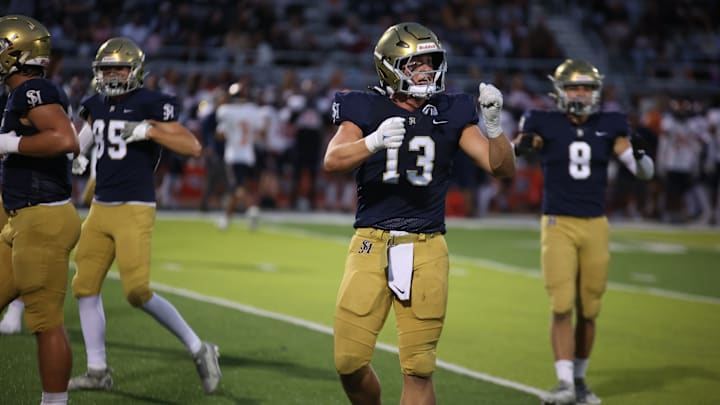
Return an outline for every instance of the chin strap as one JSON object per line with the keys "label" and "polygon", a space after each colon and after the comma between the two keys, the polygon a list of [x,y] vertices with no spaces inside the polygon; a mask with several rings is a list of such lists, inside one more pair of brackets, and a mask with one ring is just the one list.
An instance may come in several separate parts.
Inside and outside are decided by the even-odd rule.
{"label": "chin strap", "polygon": [[368,86],[368,89],[377,93],[381,95],[386,96],[387,94],[387,92],[382,88],[378,86]]}

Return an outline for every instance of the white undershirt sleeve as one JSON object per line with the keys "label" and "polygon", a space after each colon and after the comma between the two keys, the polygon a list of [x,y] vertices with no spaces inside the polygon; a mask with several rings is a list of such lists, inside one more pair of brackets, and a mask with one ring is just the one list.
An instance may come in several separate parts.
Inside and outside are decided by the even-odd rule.
{"label": "white undershirt sleeve", "polygon": [[86,154],[89,146],[93,143],[94,139],[93,133],[91,128],[89,124],[85,123],[82,128],[78,136],[79,148],[81,154]]}
{"label": "white undershirt sleeve", "polygon": [[645,155],[639,160],[636,160],[633,155],[633,150],[631,146],[618,156],[618,158],[628,169],[632,173],[638,178],[642,180],[648,180],[652,178],[654,174],[654,162],[649,156]]}

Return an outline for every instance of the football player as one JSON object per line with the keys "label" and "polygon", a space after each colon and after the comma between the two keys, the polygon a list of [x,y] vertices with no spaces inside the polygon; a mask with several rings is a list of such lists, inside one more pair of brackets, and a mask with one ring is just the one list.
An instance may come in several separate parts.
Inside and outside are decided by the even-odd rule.
{"label": "football player", "polygon": [[483,169],[496,176],[512,176],[515,168],[511,144],[503,134],[499,121],[503,101],[500,91],[490,84],[480,83],[478,99],[486,128],[485,134],[479,129],[476,102],[469,94],[445,94],[446,54],[438,38],[431,30],[417,23],[400,23],[387,29],[375,46],[374,57],[380,84],[373,92],[350,91],[336,93],[332,108],[333,120],[339,127],[328,145],[324,159],[324,169],[330,172],[355,171],[358,194],[357,210],[343,278],[338,292],[334,324],[334,360],[346,395],[353,404],[380,404],[380,382],[370,364],[378,335],[392,306],[397,320],[400,365],[403,378],[401,404],[432,404],[436,402],[432,376],[436,363],[436,348],[443,328],[447,301],[449,259],[445,237],[445,203],[453,157],[462,149]]}
{"label": "football player", "polygon": [[66,154],[77,154],[79,150],[77,136],[68,115],[68,98],[60,87],[44,78],[50,58],[50,33],[41,23],[32,18],[18,15],[0,17],[0,79],[10,89],[0,128],[0,155],[6,155],[2,162],[2,201],[9,218],[0,235],[0,310],[16,297],[21,297],[26,309],[25,318],[28,326],[36,337],[43,404],[67,404],[67,386],[71,368],[72,355],[64,325],[63,308],[68,274],[69,256],[77,241],[80,231],[80,219],[71,201],[70,162]]}
{"label": "football player", "polygon": [[[585,382],[585,375],[595,336],[596,320],[600,311],[601,299],[606,287],[609,261],[609,229],[605,209],[608,169],[608,164],[614,155],[639,179],[651,179],[654,171],[653,160],[640,149],[632,147],[628,118],[624,113],[598,111],[603,77],[595,67],[588,62],[568,59],[558,66],[551,77],[557,111],[527,111],[519,121],[520,134],[514,141],[516,153],[520,155],[533,151],[540,155],[544,177],[541,228],[541,266],[552,309],[551,338],[558,384],[543,401],[548,404],[601,403]],[[575,329],[572,320],[573,310],[576,318]]]}
{"label": "football player", "polygon": [[212,394],[222,377],[217,361],[218,348],[210,343],[201,341],[171,303],[150,289],[151,239],[156,211],[154,172],[163,147],[184,155],[200,156],[201,148],[193,134],[177,121],[178,103],[174,97],[143,87],[144,71],[144,53],[132,40],[125,38],[111,38],[100,46],[93,63],[97,94],[92,95],[81,103],[80,115],[88,122],[80,132],[81,144],[94,143],[95,163],[95,191],[88,215],[84,222],[75,257],[77,270],[72,282],[73,295],[78,299],[79,312],[87,356],[88,372],[70,379],[69,390],[111,389],[113,381],[106,359],[105,340],[105,318],[100,292],[105,277],[115,258],[127,301],[134,307],[142,309],[179,338],[193,357],[205,391]]}
{"label": "football player", "polygon": [[233,83],[228,90],[228,102],[219,106],[216,111],[217,126],[216,131],[219,139],[224,141],[224,158],[229,184],[229,196],[225,210],[225,215],[218,221],[218,227],[224,230],[230,226],[233,214],[237,205],[245,205],[250,229],[255,230],[257,226],[259,214],[256,198],[248,186],[255,173],[256,157],[255,148],[264,129],[265,123],[259,107],[250,97],[249,80]]}

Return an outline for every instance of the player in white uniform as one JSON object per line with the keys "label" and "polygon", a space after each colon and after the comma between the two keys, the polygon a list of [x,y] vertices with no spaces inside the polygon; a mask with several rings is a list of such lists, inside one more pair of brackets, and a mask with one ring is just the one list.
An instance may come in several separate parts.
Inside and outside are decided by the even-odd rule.
{"label": "player in white uniform", "polygon": [[248,84],[239,82],[231,85],[228,91],[230,99],[228,103],[222,105],[216,110],[217,122],[217,131],[219,135],[225,138],[225,150],[224,157],[231,189],[225,212],[225,216],[220,219],[219,227],[226,230],[229,226],[235,209],[238,204],[248,207],[246,213],[249,220],[251,230],[256,228],[259,214],[259,210],[255,196],[251,196],[247,187],[249,180],[253,177],[256,163],[255,144],[264,133],[264,121],[258,105],[250,100],[248,96]]}

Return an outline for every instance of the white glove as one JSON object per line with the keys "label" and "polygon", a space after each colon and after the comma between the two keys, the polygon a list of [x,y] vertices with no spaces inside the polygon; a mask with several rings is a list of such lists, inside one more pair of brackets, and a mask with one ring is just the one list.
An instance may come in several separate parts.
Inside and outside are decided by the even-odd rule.
{"label": "white glove", "polygon": [[72,162],[72,173],[75,175],[82,175],[85,171],[89,163],[89,159],[83,154],[79,154]]}
{"label": "white glove", "polygon": [[15,131],[11,131],[6,133],[0,133],[0,155],[11,153],[18,153],[19,144],[21,137],[16,135]]}
{"label": "white glove", "polygon": [[486,129],[488,138],[495,138],[503,133],[503,131],[500,125],[500,114],[503,104],[503,98],[501,93],[494,85],[482,83],[479,86],[479,93],[478,102],[481,108],[481,112]]}
{"label": "white glove", "polygon": [[373,153],[386,148],[392,149],[396,149],[401,146],[406,130],[404,126],[405,118],[401,117],[392,117],[385,120],[378,126],[377,130],[370,134],[364,138],[365,144],[368,150]]}
{"label": "white glove", "polygon": [[146,121],[129,121],[125,123],[125,124],[121,132],[121,135],[124,139],[126,143],[128,143],[147,140],[147,131],[152,125]]}

